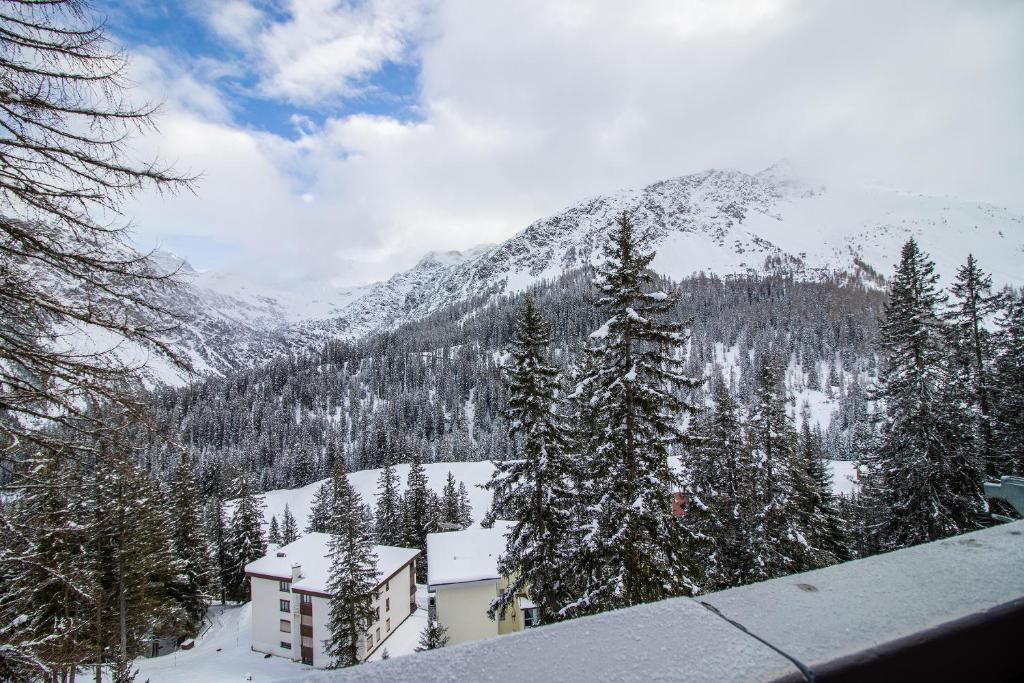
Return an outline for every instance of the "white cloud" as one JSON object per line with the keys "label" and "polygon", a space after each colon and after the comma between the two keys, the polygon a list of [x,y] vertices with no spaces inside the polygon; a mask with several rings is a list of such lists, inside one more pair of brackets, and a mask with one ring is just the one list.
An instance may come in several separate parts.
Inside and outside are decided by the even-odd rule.
{"label": "white cloud", "polygon": [[364,79],[387,62],[402,62],[408,58],[411,44],[427,13],[428,3],[418,0],[368,0],[359,3],[334,0],[288,0],[283,9],[288,19],[274,22],[268,15],[246,0],[230,0],[209,9],[208,22],[213,29],[257,60],[254,66],[260,75],[260,89],[264,94],[302,104],[322,104],[337,96],[353,96],[365,87]]}
{"label": "white cloud", "polygon": [[149,235],[190,232],[238,242],[252,271],[264,278],[310,273],[350,282],[386,276],[430,249],[459,248],[502,239],[537,218],[585,196],[716,166],[757,170],[784,156],[826,178],[873,180],[910,189],[992,201],[1024,211],[1024,131],[1018,113],[1023,110],[1024,7],[1021,3],[760,1],[756,2],[548,2],[484,3],[474,0],[446,0],[427,13],[420,4],[373,2],[358,5],[292,0],[286,22],[253,15],[235,1],[219,10],[258,28],[252,55],[265,92],[298,103],[353,93],[384,61],[409,58],[411,36],[416,35],[421,87],[417,123],[363,114],[328,119],[321,127],[296,117],[297,141],[233,124],[224,95],[186,75],[166,72],[152,84],[171,93],[159,143],[164,156],[205,172],[197,197],[140,201],[138,225]]}

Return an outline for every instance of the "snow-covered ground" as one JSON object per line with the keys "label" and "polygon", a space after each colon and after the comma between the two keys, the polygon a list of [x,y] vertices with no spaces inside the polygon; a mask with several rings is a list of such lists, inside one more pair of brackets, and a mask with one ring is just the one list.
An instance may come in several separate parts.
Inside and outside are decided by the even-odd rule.
{"label": "snow-covered ground", "polygon": [[368,661],[378,661],[382,659],[383,653],[386,649],[391,658],[414,654],[421,634],[427,624],[427,610],[419,609],[412,614],[384,641],[382,646],[372,653]]}
{"label": "snow-covered ground", "polygon": [[[448,473],[452,473],[457,483],[463,481],[467,487],[474,520],[479,520],[491,506],[491,493],[479,487],[490,479],[494,468],[490,461],[473,462],[431,463],[424,466],[430,488],[439,494],[444,486]],[[305,529],[313,499],[322,480],[298,489],[282,489],[270,491],[265,494],[265,517],[268,523],[272,515],[276,515],[279,523],[286,503],[296,519],[300,530]],[[355,471],[348,474],[349,481],[365,503],[374,507],[378,488],[377,483],[381,469]],[[404,493],[409,466],[405,463],[395,466],[400,482],[400,493]]]}
{"label": "snow-covered ground", "polygon": [[157,658],[144,658],[134,661],[139,673],[135,680],[156,683],[239,683],[246,680],[256,683],[284,682],[295,680],[302,672],[302,665],[277,657],[269,657],[251,650],[251,604],[240,605],[211,606],[208,615],[214,624],[197,640],[194,649],[180,651]]}

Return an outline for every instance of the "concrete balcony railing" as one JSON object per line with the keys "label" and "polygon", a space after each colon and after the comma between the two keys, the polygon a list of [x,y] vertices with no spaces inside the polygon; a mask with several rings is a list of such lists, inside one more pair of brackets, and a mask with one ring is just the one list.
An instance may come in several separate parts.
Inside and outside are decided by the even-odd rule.
{"label": "concrete balcony railing", "polygon": [[1024,520],[840,565],[693,598],[673,599],[494,638],[338,671],[310,673],[302,681],[505,681],[509,679],[592,682],[596,681],[947,680],[1005,680],[1024,673],[1020,648],[1024,638]]}

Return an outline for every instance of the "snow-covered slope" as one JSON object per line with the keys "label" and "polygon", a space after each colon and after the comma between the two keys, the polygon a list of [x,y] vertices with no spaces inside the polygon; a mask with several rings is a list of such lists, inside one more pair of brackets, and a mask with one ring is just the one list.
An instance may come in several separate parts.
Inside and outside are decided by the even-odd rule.
{"label": "snow-covered slope", "polygon": [[[834,272],[846,273],[877,285],[891,272],[905,239],[913,235],[936,262],[939,273],[947,283],[970,251],[998,284],[1024,285],[1024,218],[1005,209],[980,203],[873,188],[833,188],[803,179],[782,164],[756,174],[727,170],[712,170],[665,180],[642,188],[593,197],[536,222],[503,243],[462,252],[430,253],[412,268],[381,282],[346,290],[313,284],[298,293],[255,286],[236,276],[212,272],[198,273],[167,255],[168,267],[179,266],[183,285],[170,297],[186,323],[172,341],[192,359],[200,375],[251,366],[283,351],[303,349],[329,338],[356,338],[421,317],[465,298],[520,291],[541,279],[553,279],[568,269],[600,261],[600,243],[611,222],[623,211],[628,211],[659,253],[652,267],[676,279],[700,272],[720,274],[784,271],[811,278]],[[175,385],[186,379],[156,362],[153,375]]]}
{"label": "snow-covered slope", "polygon": [[652,267],[676,279],[700,272],[720,274],[785,271],[808,277],[837,272],[856,274],[877,283],[877,274],[888,276],[898,259],[901,245],[913,235],[936,261],[939,273],[948,280],[971,251],[999,284],[1024,284],[1024,217],[990,205],[874,188],[830,188],[800,179],[780,165],[755,174],[717,169],[666,180],[638,189],[594,197],[534,223],[504,243],[441,262],[427,258],[410,271],[368,288],[334,319],[312,324],[307,328],[329,326],[335,334],[354,337],[420,317],[453,302],[472,296],[521,290],[542,279],[552,279],[569,269],[600,261],[600,242],[613,220],[624,211],[629,213],[659,253]]}

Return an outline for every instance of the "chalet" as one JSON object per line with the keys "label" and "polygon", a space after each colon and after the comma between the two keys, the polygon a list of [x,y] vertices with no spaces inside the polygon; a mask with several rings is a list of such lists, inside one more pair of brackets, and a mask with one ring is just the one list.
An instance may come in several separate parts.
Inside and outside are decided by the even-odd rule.
{"label": "chalet", "polygon": [[507,533],[513,523],[497,521],[491,529],[475,527],[459,531],[427,535],[428,585],[430,604],[430,618],[436,620],[447,629],[449,645],[496,636],[522,630],[537,623],[538,608],[524,595],[519,596],[503,617],[489,618],[487,612],[492,600],[509,585],[507,579],[499,574],[497,566],[499,557],[505,550]]}
{"label": "chalet", "polygon": [[[272,551],[245,566],[251,583],[252,607],[252,650],[287,658],[320,668],[326,668],[331,662],[325,651],[328,637],[329,604],[330,594],[327,587],[331,562],[328,553],[329,534],[309,533],[296,541]],[[388,546],[373,546],[377,557],[377,586],[374,593],[375,620],[368,627],[360,647],[360,660],[364,660],[386,641],[388,637],[415,609],[415,560],[419,550]]]}

